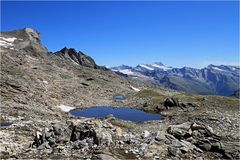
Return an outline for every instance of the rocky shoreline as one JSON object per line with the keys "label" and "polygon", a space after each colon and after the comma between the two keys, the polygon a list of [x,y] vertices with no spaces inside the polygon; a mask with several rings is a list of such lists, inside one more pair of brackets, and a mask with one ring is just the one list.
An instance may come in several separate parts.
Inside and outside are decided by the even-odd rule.
{"label": "rocky shoreline", "polygon": [[[22,117],[15,119],[16,123],[8,127],[1,128],[1,158],[15,158],[28,159],[33,158],[40,159],[69,159],[113,159],[187,159],[239,159],[240,147],[238,134],[232,135],[224,135],[224,131],[219,135],[219,127],[225,127],[227,122],[234,131],[239,131],[238,124],[233,124],[234,117],[229,117],[223,120],[210,118],[212,116],[204,117],[200,117],[209,122],[204,122],[199,119],[200,114],[192,116],[193,113],[182,114],[176,109],[169,111],[165,111],[167,114],[163,120],[149,121],[141,123],[137,123],[115,119],[114,117],[109,117],[105,119],[84,118],[78,119],[68,116],[61,120],[50,121],[36,120],[31,120],[27,121]],[[173,112],[179,113],[170,119],[169,115]],[[189,119],[186,122],[185,119],[179,120],[183,115]],[[165,102],[170,102],[167,98]],[[215,123],[214,125],[210,123]]]}

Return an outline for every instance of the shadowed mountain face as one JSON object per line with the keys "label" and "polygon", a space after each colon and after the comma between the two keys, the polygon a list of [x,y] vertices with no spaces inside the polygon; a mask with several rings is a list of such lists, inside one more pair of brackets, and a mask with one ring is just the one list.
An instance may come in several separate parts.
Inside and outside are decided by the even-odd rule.
{"label": "shadowed mountain face", "polygon": [[91,57],[88,56],[81,52],[82,51],[77,52],[75,49],[71,48],[69,48],[69,49],[65,47],[59,51],[54,53],[56,55],[60,56],[60,57],[68,59],[80,65],[92,68],[100,68]]}
{"label": "shadowed mountain face", "polygon": [[[233,66],[219,65],[221,66],[214,65],[210,65],[207,67],[200,69],[192,68],[188,67],[178,68],[174,68],[165,66],[161,63],[155,63],[153,64],[141,64],[136,67],[122,66],[112,68],[113,71],[127,75],[136,79],[147,81],[164,86],[169,88],[193,93],[204,94],[230,95],[239,88],[239,80],[240,66]],[[144,75],[144,79],[142,78]]]}

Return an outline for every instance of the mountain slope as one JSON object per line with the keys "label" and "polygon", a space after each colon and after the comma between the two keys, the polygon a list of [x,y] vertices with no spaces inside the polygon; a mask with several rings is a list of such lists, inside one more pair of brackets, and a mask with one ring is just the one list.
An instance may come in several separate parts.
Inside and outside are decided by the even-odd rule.
{"label": "mountain slope", "polygon": [[[188,67],[178,68],[174,68],[165,66],[160,62],[152,64],[141,64],[134,67],[125,66],[125,68],[128,68],[128,73],[120,67],[113,67],[112,69],[113,71],[122,73],[139,80],[147,81],[151,83],[158,84],[169,88],[187,92],[202,94],[210,94],[225,95],[229,95],[239,88],[240,66],[233,66],[219,65],[221,66],[214,65],[210,65],[206,67],[201,69],[197,69]],[[144,79],[140,78],[144,76]]]}
{"label": "mountain slope", "polygon": [[113,72],[97,65],[92,58],[86,55],[81,52],[77,52],[73,49],[69,49],[65,48],[56,53],[51,53],[40,43],[40,35],[37,31],[30,29],[24,29],[10,32],[3,32],[0,37],[1,57],[1,114],[16,115],[21,116],[28,115],[34,118],[35,117],[42,118],[42,116],[49,118],[52,117],[47,115],[53,115],[53,118],[60,114],[58,106],[62,104],[78,107],[85,107],[99,105],[117,105],[117,102],[112,101],[115,94],[121,94],[126,95],[136,93],[131,87],[140,88],[144,85],[130,79],[119,76]]}

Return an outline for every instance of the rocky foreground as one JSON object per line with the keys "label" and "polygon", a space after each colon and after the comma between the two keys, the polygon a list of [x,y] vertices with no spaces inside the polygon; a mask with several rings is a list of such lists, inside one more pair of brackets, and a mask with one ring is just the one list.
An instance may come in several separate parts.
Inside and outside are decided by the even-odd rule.
{"label": "rocky foreground", "polygon": [[150,121],[142,123],[136,123],[118,120],[113,117],[109,117],[101,120],[97,119],[91,119],[87,118],[79,119],[69,117],[65,119],[48,121],[44,120],[26,120],[22,117],[15,119],[15,123],[11,126],[1,129],[1,150],[2,158],[22,158],[26,159],[35,158],[65,159],[70,158],[75,159],[79,158],[98,159],[239,159],[239,122],[237,113],[232,115],[227,116],[217,111],[213,112],[208,111],[205,113],[199,111],[200,107],[192,112],[175,111],[179,109],[175,105],[174,109],[170,109],[163,113],[171,115],[175,112],[175,117],[167,116],[162,120],[156,121]]}
{"label": "rocky foreground", "polygon": [[[1,159],[104,159],[108,160],[123,159],[239,159],[240,150],[239,123],[239,99],[231,97],[209,96],[203,96],[178,92],[138,82],[119,76],[105,68],[97,65],[94,60],[84,54],[73,49],[65,48],[55,53],[48,52],[46,48],[41,45],[39,33],[30,28],[11,32],[1,33],[1,125],[5,124],[10,126],[0,127]],[[83,108],[93,106],[111,106],[134,107],[149,112],[162,114],[162,120],[139,123],[119,120],[112,117],[107,117],[103,119],[85,118],[78,119],[73,117],[60,107],[66,105],[76,108]],[[119,94],[124,95],[127,99],[117,101],[112,98]]]}

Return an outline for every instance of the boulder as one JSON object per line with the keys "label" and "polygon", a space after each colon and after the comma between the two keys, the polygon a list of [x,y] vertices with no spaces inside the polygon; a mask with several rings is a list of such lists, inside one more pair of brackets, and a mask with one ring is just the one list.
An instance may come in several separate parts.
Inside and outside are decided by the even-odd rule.
{"label": "boulder", "polygon": [[140,147],[139,150],[140,152],[144,152],[148,145],[147,143],[143,143]]}
{"label": "boulder", "polygon": [[177,99],[172,97],[173,98],[168,98],[164,101],[164,105],[166,108],[173,107],[179,107],[183,109],[185,108],[189,108],[191,107],[193,108],[198,107],[200,106],[196,103],[192,102],[186,102],[184,101],[182,102]]}
{"label": "boulder", "polygon": [[122,130],[120,127],[117,127],[115,130],[117,136],[122,136],[123,131]]}
{"label": "boulder", "polygon": [[178,106],[178,103],[177,99],[171,98],[167,98],[164,102],[164,106],[167,107],[174,107]]}
{"label": "boulder", "polygon": [[168,147],[168,152],[170,156],[179,157],[179,155],[181,152],[178,148],[172,147]]}
{"label": "boulder", "polygon": [[190,137],[191,133],[192,132],[189,132],[190,125],[187,121],[187,123],[185,123],[178,125],[170,125],[167,130],[168,133],[172,135],[178,139],[184,139]]}
{"label": "boulder", "polygon": [[92,160],[116,160],[113,156],[106,154],[99,154],[94,156],[93,155]]}
{"label": "boulder", "polygon": [[167,106],[161,105],[163,104],[157,104],[159,105],[155,106],[155,110],[159,112],[165,111],[166,110],[170,108]]}
{"label": "boulder", "polygon": [[34,141],[32,145],[32,146],[37,147],[39,147],[43,142],[43,137],[41,132],[37,131],[36,130],[34,137]]}
{"label": "boulder", "polygon": [[230,159],[240,159],[240,145],[238,141],[233,142],[229,141],[222,141],[220,142],[212,143],[212,151],[218,152],[222,154],[225,158]]}
{"label": "boulder", "polygon": [[56,143],[56,139],[52,137],[51,136],[48,140],[50,146],[52,146]]}
{"label": "boulder", "polygon": [[183,140],[180,141],[180,142],[183,147],[188,150],[195,151],[202,153],[202,150],[197,147],[193,144],[187,141]]}
{"label": "boulder", "polygon": [[110,145],[112,142],[112,137],[111,133],[101,130],[96,130],[96,139],[98,140],[98,144],[102,146],[110,146]]}
{"label": "boulder", "polygon": [[[68,126],[70,125],[64,123],[64,124],[61,125],[61,128],[58,128],[59,126],[57,125],[55,125],[53,126],[56,140],[56,142],[60,143],[64,143],[69,142],[71,137],[72,131],[72,126]],[[55,127],[57,126],[58,126],[58,127]]]}
{"label": "boulder", "polygon": [[194,134],[195,132],[195,136],[203,135],[204,133],[204,136],[213,136],[214,134],[213,130],[210,126],[194,123],[193,123],[190,128],[191,128],[191,132],[192,130]]}
{"label": "boulder", "polygon": [[76,141],[80,141],[90,138],[88,139],[92,139],[93,144],[99,145],[99,140],[96,134],[95,130],[92,125],[84,124],[78,124],[74,126],[72,132],[71,137],[70,135],[70,140],[74,142]]}
{"label": "boulder", "polygon": [[198,107],[200,106],[196,103],[190,102],[179,102],[179,107],[183,108],[187,108],[191,107],[196,108],[194,107]]}
{"label": "boulder", "polygon": [[158,144],[164,144],[166,140],[164,137],[164,135],[161,135],[160,131],[158,131],[155,135],[155,142]]}
{"label": "boulder", "polygon": [[151,133],[149,131],[145,130],[142,134],[142,138],[145,138],[143,139],[150,137]]}
{"label": "boulder", "polygon": [[50,149],[51,147],[48,142],[45,142],[39,146],[38,147],[37,149],[40,150],[46,149]]}

